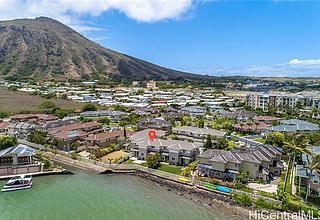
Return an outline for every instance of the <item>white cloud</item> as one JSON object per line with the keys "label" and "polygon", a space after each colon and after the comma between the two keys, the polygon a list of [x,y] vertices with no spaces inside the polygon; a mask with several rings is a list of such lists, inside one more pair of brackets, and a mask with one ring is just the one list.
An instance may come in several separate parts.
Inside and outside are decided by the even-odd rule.
{"label": "white cloud", "polygon": [[290,65],[301,66],[320,65],[320,59],[312,59],[304,60],[294,59],[290,61],[289,60],[288,65]]}
{"label": "white cloud", "polygon": [[202,74],[216,75],[217,76],[223,75],[227,76],[234,75],[241,75],[261,77],[265,76],[282,77],[320,77],[320,59],[306,60],[294,59],[286,63],[282,64],[259,66],[254,65],[245,67],[224,67],[218,66],[201,68],[197,68],[186,70],[187,71]]}
{"label": "white cloud", "polygon": [[39,16],[47,16],[58,20],[74,28],[79,31],[83,31],[90,29],[90,25],[84,24],[81,19],[85,16],[98,16],[107,11],[117,11],[123,13],[130,18],[140,22],[155,22],[168,19],[180,19],[192,6],[192,0],[0,0],[0,20],[6,20],[20,18],[33,18]]}

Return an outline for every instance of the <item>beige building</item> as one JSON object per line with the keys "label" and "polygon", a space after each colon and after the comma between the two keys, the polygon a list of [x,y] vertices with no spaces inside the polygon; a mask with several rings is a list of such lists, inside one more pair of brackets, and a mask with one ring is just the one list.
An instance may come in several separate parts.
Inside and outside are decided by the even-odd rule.
{"label": "beige building", "polygon": [[157,89],[157,86],[155,81],[153,80],[151,80],[146,83],[146,87],[149,89]]}
{"label": "beige building", "polygon": [[250,178],[255,179],[259,179],[269,181],[271,176],[277,176],[280,174],[282,167],[282,163],[280,162],[281,156],[281,152],[272,147],[264,146],[258,146],[260,147],[241,149],[232,151],[228,151],[215,149],[211,149],[207,150],[201,154],[197,157],[200,162],[198,168],[199,173],[203,176],[212,177],[225,180],[234,180],[241,170],[244,170],[248,172]]}

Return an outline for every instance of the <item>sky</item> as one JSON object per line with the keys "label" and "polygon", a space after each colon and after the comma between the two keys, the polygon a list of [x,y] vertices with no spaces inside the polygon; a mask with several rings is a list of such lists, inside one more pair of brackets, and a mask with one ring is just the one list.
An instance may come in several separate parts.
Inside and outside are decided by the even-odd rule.
{"label": "sky", "polygon": [[73,28],[90,39],[108,48],[140,58],[163,66],[180,70],[202,74],[219,75],[280,76],[289,76],[293,77],[306,76],[320,76],[320,1],[245,1],[173,0],[33,0],[0,0],[0,20],[6,20],[20,18],[33,18],[39,16],[46,16],[56,19]]}

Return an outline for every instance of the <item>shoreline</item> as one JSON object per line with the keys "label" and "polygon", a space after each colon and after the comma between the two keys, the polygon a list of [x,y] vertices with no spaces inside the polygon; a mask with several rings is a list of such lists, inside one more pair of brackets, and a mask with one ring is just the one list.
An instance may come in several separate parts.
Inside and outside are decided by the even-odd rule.
{"label": "shoreline", "polygon": [[119,174],[122,175],[131,175],[136,176],[145,180],[153,182],[162,187],[166,188],[166,190],[174,192],[175,194],[196,202],[204,206],[209,207],[214,207],[217,209],[222,209],[227,212],[228,216],[236,217],[242,219],[248,219],[248,212],[251,210],[240,206],[236,204],[233,200],[230,195],[226,195],[220,194],[203,189],[198,188],[193,186],[170,180],[154,176],[144,172],[138,171],[132,174]]}
{"label": "shoreline", "polygon": [[[191,186],[193,185],[183,183],[175,179],[165,177],[156,175],[151,172],[148,172],[143,169],[142,170],[133,168],[129,169],[115,169],[118,167],[109,167],[111,168],[104,167],[98,164],[93,164],[82,161],[72,159],[57,155],[50,155],[50,161],[51,160],[57,163],[62,164],[95,173],[101,175],[133,175],[141,178],[145,180],[154,182],[160,186],[165,187],[169,191],[174,191],[177,195],[182,196],[187,199],[189,199],[208,207],[212,206],[218,209],[226,210],[227,215],[230,216],[230,215],[240,220],[255,219],[260,219],[259,213],[266,214],[271,214],[284,213],[283,211],[262,209],[252,206],[248,207],[242,206],[238,204],[232,199],[231,194],[228,194],[217,191],[214,191],[196,186]],[[264,219],[274,219],[271,215],[269,217],[264,215]],[[256,217],[251,215],[258,213]]]}

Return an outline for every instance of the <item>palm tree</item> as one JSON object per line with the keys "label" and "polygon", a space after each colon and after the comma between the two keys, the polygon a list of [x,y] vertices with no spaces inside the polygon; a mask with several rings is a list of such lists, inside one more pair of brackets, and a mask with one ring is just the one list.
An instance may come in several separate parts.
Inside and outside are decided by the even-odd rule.
{"label": "palm tree", "polygon": [[320,176],[320,154],[312,154],[311,157],[310,161],[309,159],[309,155],[307,156],[308,160],[308,164],[307,164],[306,168],[310,170],[310,172],[308,174],[308,185],[307,187],[305,201],[307,201],[310,190],[311,175],[315,173],[318,173]]}
{"label": "palm tree", "polygon": [[[294,166],[295,162],[296,156],[302,153],[310,154],[310,152],[307,148],[307,139],[306,135],[302,134],[300,134],[293,132],[295,133],[287,134],[286,137],[286,141],[284,142],[287,149],[287,150],[291,150],[291,152],[288,152],[289,156],[289,165],[291,160],[292,160],[292,167]],[[286,183],[288,182],[285,182],[285,186],[286,188]]]}
{"label": "palm tree", "polygon": [[299,134],[295,132],[294,133],[288,134],[286,135],[286,139],[285,144],[288,150],[289,150],[290,148],[291,152],[289,152],[289,156],[293,156],[295,158],[298,154],[303,153],[311,154],[310,150],[307,148],[308,144],[308,140],[306,135],[302,134]]}

